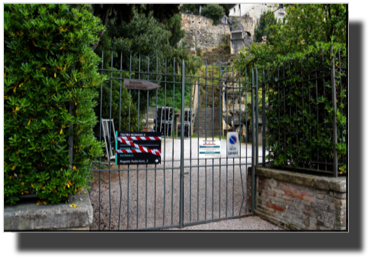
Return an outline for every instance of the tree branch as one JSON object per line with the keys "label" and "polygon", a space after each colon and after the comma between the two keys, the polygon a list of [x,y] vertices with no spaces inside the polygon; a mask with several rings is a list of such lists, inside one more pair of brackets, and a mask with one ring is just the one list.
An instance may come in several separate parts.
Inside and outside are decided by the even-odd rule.
{"label": "tree branch", "polygon": [[93,44],[92,50],[95,51],[95,50],[98,46],[102,37],[103,36],[106,29],[106,28],[108,21],[109,12],[112,6],[112,4],[111,4],[109,5],[108,6],[105,14],[103,14],[102,19],[101,17],[102,21],[102,22],[104,26],[104,28],[100,33],[98,37],[99,38],[96,44],[94,46]]}

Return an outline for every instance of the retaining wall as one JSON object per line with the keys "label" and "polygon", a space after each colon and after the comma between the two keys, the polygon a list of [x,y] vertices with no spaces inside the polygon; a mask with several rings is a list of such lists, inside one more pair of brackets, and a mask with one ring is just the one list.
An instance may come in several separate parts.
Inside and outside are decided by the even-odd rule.
{"label": "retaining wall", "polygon": [[[256,167],[255,190],[255,213],[264,219],[286,229],[295,230],[347,230],[346,197],[346,177],[333,178],[329,177],[304,174],[287,171],[261,167]],[[249,209],[251,202],[251,190],[252,166],[248,171],[248,197]]]}

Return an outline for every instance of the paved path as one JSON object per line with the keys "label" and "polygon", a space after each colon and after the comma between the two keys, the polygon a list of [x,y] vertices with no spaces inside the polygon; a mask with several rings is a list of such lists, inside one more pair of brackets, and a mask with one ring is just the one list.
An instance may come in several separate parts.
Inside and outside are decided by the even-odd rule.
{"label": "paved path", "polygon": [[248,217],[239,218],[235,219],[225,220],[222,221],[209,223],[190,226],[185,227],[181,229],[179,228],[172,228],[166,230],[238,230],[236,231],[243,230],[283,230],[283,229],[263,220],[257,216],[250,216]]}
{"label": "paved path", "polygon": [[[95,230],[104,229],[122,230],[170,226],[179,224],[180,164],[180,139],[165,139],[162,145],[163,154],[162,159],[166,161],[158,166],[156,171],[154,165],[131,165],[129,171],[127,164],[119,167],[124,170],[119,172],[117,166],[111,165],[111,171],[93,172],[94,180],[91,184],[91,200],[94,210],[94,220],[91,228]],[[252,149],[251,145],[242,144],[241,153],[241,158],[231,159],[226,160],[226,140],[222,140],[221,145],[222,159],[194,160],[198,154],[198,138],[192,138],[190,147],[190,139],[185,139],[184,202],[184,222],[188,223],[249,214],[247,207],[247,170],[251,163],[251,155]],[[235,220],[226,222],[231,225],[239,221]],[[244,220],[244,227],[248,227],[248,220]],[[251,227],[260,227],[258,224]]]}

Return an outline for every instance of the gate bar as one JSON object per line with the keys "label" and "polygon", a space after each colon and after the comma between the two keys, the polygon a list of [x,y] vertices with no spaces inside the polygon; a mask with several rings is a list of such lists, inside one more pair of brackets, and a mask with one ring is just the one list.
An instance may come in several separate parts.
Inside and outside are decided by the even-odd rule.
{"label": "gate bar", "polygon": [[184,96],[185,90],[185,64],[183,59],[182,62],[182,82],[181,103],[181,159],[180,180],[180,225],[181,229],[183,227],[184,207],[184,106],[185,94]]}
{"label": "gate bar", "polygon": [[[251,116],[252,124],[252,168],[251,189],[251,210],[253,217],[254,215],[254,206],[255,182],[255,168],[258,163],[258,158],[255,160],[257,160],[255,163],[254,158],[254,148],[255,150],[254,142],[255,140],[257,144],[259,139],[255,138],[254,139],[255,133],[255,128],[254,124],[255,114],[255,112],[257,116],[257,112],[254,111],[254,101],[258,102],[258,97],[254,98],[254,88],[255,86],[256,88],[256,96],[257,94],[258,87],[257,83],[256,86],[254,84],[254,73],[253,68],[251,72],[252,74],[252,84],[251,95],[252,117]],[[256,72],[256,76],[258,79],[258,75]],[[256,100],[253,99],[255,98]],[[248,181],[247,184],[248,186]]]}

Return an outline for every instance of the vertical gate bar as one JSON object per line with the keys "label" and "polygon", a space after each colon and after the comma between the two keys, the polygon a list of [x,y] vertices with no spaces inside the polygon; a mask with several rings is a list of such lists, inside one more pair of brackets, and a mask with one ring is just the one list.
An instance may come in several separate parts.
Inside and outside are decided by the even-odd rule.
{"label": "vertical gate bar", "polygon": [[[289,105],[289,120],[290,122],[289,127],[291,131],[292,129],[292,125],[291,121],[292,117],[292,107],[293,106]],[[290,151],[292,151],[293,147],[293,137],[290,133]],[[291,85],[291,88],[293,89],[295,88],[295,84]],[[292,94],[292,92],[289,86],[289,93]],[[285,158],[286,156],[286,145],[285,147]],[[289,62],[289,72],[290,70],[290,60]],[[296,100],[296,104],[297,106],[297,102]],[[297,72],[293,73],[296,74],[296,73]]]}
{"label": "vertical gate bar", "polygon": [[[310,92],[311,94],[310,87],[310,68],[309,55],[307,55],[308,66],[309,66],[307,74],[308,74],[308,96],[309,112],[309,117],[311,117],[311,96]],[[312,137],[312,129],[310,126],[309,135],[310,141]],[[311,164],[310,167],[308,168],[311,168]]]}
{"label": "vertical gate bar", "polygon": [[[138,230],[138,220],[139,210],[138,212],[139,206],[139,164],[137,164],[137,210],[136,227]],[[138,131],[140,131],[139,125],[140,126],[139,122],[140,100],[140,90],[138,90]],[[139,53],[139,69],[138,71],[139,77],[138,79],[140,80],[141,73],[140,75],[141,67],[141,56]]]}
{"label": "vertical gate bar", "polygon": [[332,58],[331,82],[332,92],[332,102],[334,110],[333,117],[333,141],[334,149],[333,154],[334,152],[333,161],[333,173],[334,177],[338,177],[338,168],[337,149],[336,150],[337,142],[337,126],[336,119],[337,115],[336,98],[335,76],[335,55],[333,51],[333,47],[331,45],[330,50],[330,54]]}
{"label": "vertical gate bar", "polygon": [[[227,128],[226,138],[228,134],[229,120],[228,115],[229,117],[228,108],[228,87],[229,73],[229,69],[227,66],[226,71],[226,108]],[[226,155],[226,218],[228,215],[228,164],[229,160],[228,155]]]}
{"label": "vertical gate bar", "polygon": [[[212,65],[212,97],[213,101],[212,110],[212,139],[214,142],[214,62]],[[212,220],[214,217],[214,210],[213,212],[214,206],[214,157],[212,160]]]}
{"label": "vertical gate bar", "polygon": [[[127,194],[127,231],[129,228],[129,214],[130,216],[129,207],[129,201],[130,203],[129,196],[129,192],[130,176],[130,172],[129,170],[130,166],[128,163],[128,175]],[[131,89],[128,89],[129,93],[129,100],[128,113],[129,111],[128,120],[128,129],[129,133],[131,130],[130,125],[130,121],[131,113],[130,115],[131,105]],[[132,65],[132,55],[130,52],[130,60],[129,75],[129,79],[131,79]]]}
{"label": "vertical gate bar", "polygon": [[[323,79],[322,80],[323,90],[323,97],[326,98],[325,87],[325,77],[321,78]],[[324,51],[322,51],[322,66],[324,66]],[[325,171],[327,171],[327,161],[326,157],[324,157],[325,159]],[[326,114],[326,110],[324,107],[324,114],[323,116],[325,120],[327,116]],[[324,123],[324,130],[326,133],[326,123]],[[325,74],[324,69],[322,72],[324,76],[325,76]]]}
{"label": "vertical gate bar", "polygon": [[[233,124],[232,130],[234,131],[235,129],[235,99],[234,95],[235,89],[235,83],[234,70],[234,66],[232,69],[233,89],[232,87],[233,93],[233,105],[232,103],[233,109],[232,125]],[[233,174],[233,178],[232,182],[233,186],[232,191],[232,216],[236,216],[234,214],[234,182],[235,182],[234,178],[235,162],[235,158],[231,159],[233,160],[232,168]]]}
{"label": "vertical gate bar", "polygon": [[[259,77],[258,70],[256,67],[256,85],[253,81],[253,85],[255,85],[256,94],[255,99],[255,116],[256,134],[255,142],[256,144],[256,164],[257,166],[259,161],[259,157],[258,134],[258,116],[259,99],[258,95],[259,85]],[[254,132],[254,131],[255,130],[251,131]],[[253,74],[253,71],[252,72]]]}
{"label": "vertical gate bar", "polygon": [[[278,107],[279,105],[278,110],[278,140],[280,144],[280,90],[279,86],[280,81],[279,80],[278,83],[277,87],[278,97]],[[279,67],[277,67],[277,73],[278,81],[280,77],[279,71]],[[285,103],[285,93],[284,95],[284,105]],[[286,143],[286,137],[285,139],[285,145]],[[285,110],[285,105],[284,107],[284,112]]]}
{"label": "vertical gate bar", "polygon": [[[245,164],[246,170],[246,186],[247,200],[248,198],[248,179],[247,181],[248,175],[248,138],[249,134],[248,121],[248,109],[247,105],[248,95],[248,89],[247,87],[248,83],[247,79],[248,81],[247,67],[245,67],[245,97],[246,95],[245,102],[245,111],[246,131],[246,138],[245,136],[246,142],[246,166]],[[253,113],[253,96],[251,99],[251,103],[252,111]],[[245,212],[246,214],[248,210],[248,203],[246,203]],[[254,136],[252,134],[252,148],[253,146],[253,140]],[[252,164],[254,155],[252,152]],[[253,120],[251,120],[252,122],[252,128],[253,126]]]}
{"label": "vertical gate bar", "polygon": [[[286,90],[284,93],[284,115],[285,117],[286,109],[286,98],[285,94]],[[285,144],[284,142],[285,152],[285,157],[286,155],[286,131],[284,131],[284,136]],[[290,88],[291,88],[291,84],[289,84],[288,89],[288,93],[291,94],[292,94]],[[288,61],[289,72],[291,73],[290,70],[290,64]],[[289,120],[290,118],[292,114],[293,113],[289,112]],[[290,132],[292,132],[291,130]]]}
{"label": "vertical gate bar", "polygon": [[[338,57],[339,73],[339,91],[341,94],[342,90],[342,76],[341,78],[342,73],[341,56],[341,50],[339,49],[338,53]],[[343,141],[343,132],[344,128],[342,126],[341,129],[341,133],[342,143]],[[343,154],[342,157],[343,155],[341,163],[342,162],[343,163],[345,162],[345,158]],[[341,102],[343,103],[343,98],[341,98]],[[338,165],[338,169],[339,171],[339,167]],[[339,158],[338,161],[339,163]]]}
{"label": "vertical gate bar", "polygon": [[182,81],[181,102],[181,168],[180,173],[181,171],[180,180],[180,225],[181,229],[183,227],[184,209],[184,111],[185,91],[185,63],[183,59],[182,62]]}
{"label": "vertical gate bar", "polygon": [[[109,123],[110,121],[109,132],[109,149],[108,166],[111,167],[110,164],[111,148],[112,150],[111,139],[111,128],[112,110],[112,85],[113,67],[113,50],[111,53],[111,71],[110,90],[110,118]],[[109,230],[111,230],[111,225],[110,227],[111,221],[112,210],[111,201],[111,177],[110,175],[111,171],[109,171],[109,203],[110,207],[109,224]]]}
{"label": "vertical gate bar", "polygon": [[[286,114],[286,89],[285,85],[283,85],[282,90],[284,94],[284,118]],[[285,128],[284,131],[284,145],[286,148],[286,137]],[[282,68],[283,78],[285,78],[285,63],[284,66]],[[289,71],[290,73],[290,70]]]}
{"label": "vertical gate bar", "polygon": [[[303,135],[302,133],[303,142],[305,142],[305,137],[304,128],[305,124],[304,113],[305,106],[304,108],[304,82],[303,84],[304,79],[303,74],[304,76],[303,69],[303,60],[301,57],[301,75],[302,75],[301,79],[302,83],[301,82],[302,99],[302,111],[303,127]],[[305,164],[303,160],[302,164],[303,168],[305,168]],[[298,166],[298,160],[297,162],[297,168]]]}
{"label": "vertical gate bar", "polygon": [[[221,145],[222,127],[222,102],[223,102],[221,94],[222,85],[221,87],[222,80],[221,71],[221,65],[219,65],[219,109],[220,113],[219,118],[220,123],[219,132],[219,140]],[[221,189],[221,158],[220,156],[219,162],[219,219],[221,214],[220,207]],[[221,156],[223,155],[219,155]]]}
{"label": "vertical gate bar", "polygon": [[[163,225],[164,227],[165,219],[165,211],[166,193],[166,170],[165,165],[166,167],[166,123],[164,123],[164,165],[163,176],[164,174],[164,194],[163,213]],[[165,81],[164,100],[164,104],[166,110],[166,101],[167,77],[167,57],[165,57]],[[163,107],[161,107],[160,130],[161,132],[162,124],[162,119],[163,119],[162,115],[162,111]]]}
{"label": "vertical gate bar", "polygon": [[173,193],[174,185],[173,187],[174,181],[174,141],[175,143],[174,136],[174,130],[175,106],[175,79],[176,81],[175,72],[175,59],[173,59],[173,101],[172,120],[172,122],[173,120],[171,129],[172,139],[172,186],[171,209],[171,226],[173,223],[173,197],[174,199]]}
{"label": "vertical gate bar", "polygon": [[[155,175],[154,190],[155,194],[154,203],[154,227],[156,227],[156,191],[156,186],[157,180],[156,182],[157,174],[157,164],[155,164]],[[157,103],[158,97],[157,99],[158,93],[158,88],[156,88],[156,107],[155,116],[156,114],[155,125],[155,132],[159,132],[157,130]],[[156,83],[158,83],[158,55],[156,55]]]}
{"label": "vertical gate bar", "polygon": [[198,140],[198,146],[197,144],[198,150],[198,158],[197,156],[198,162],[197,180],[197,221],[199,221],[199,186],[199,151],[199,128],[200,124],[199,111],[199,104],[200,98],[199,94],[200,84],[200,77],[198,77],[198,89],[197,87],[198,93],[198,98],[197,96],[198,104],[197,112],[198,120],[198,136],[197,134]]}
{"label": "vertical gate bar", "polygon": [[[146,184],[145,207],[145,229],[147,226],[147,198],[148,194],[147,187],[148,169],[148,164],[146,164]],[[149,96],[149,90],[147,90],[147,108],[146,125],[146,130],[149,132]],[[150,80],[149,73],[149,54],[147,57],[147,61],[148,81]]]}
{"label": "vertical gate bar", "polygon": [[[254,86],[256,90],[256,96],[258,93],[258,72],[256,68],[256,85],[254,85],[254,71],[255,70],[251,69],[252,79],[251,94],[252,100],[251,98],[252,106],[252,118],[251,116],[252,124],[252,164],[251,193],[251,210],[253,217],[254,215],[254,205],[255,185],[255,170],[256,166],[258,163],[258,156],[256,160],[255,164],[253,158],[254,156],[254,128],[255,128],[253,123],[255,116],[255,111],[253,111],[253,101],[255,97],[254,96]],[[257,107],[256,110],[256,119],[258,114],[258,112]],[[256,97],[255,104],[258,100],[258,96],[257,95]],[[258,143],[258,139],[255,139],[256,143]],[[257,119],[256,122],[257,124]]]}
{"label": "vertical gate bar", "polygon": [[[296,135],[296,139],[297,147],[299,143],[298,140],[298,98],[296,101],[296,129],[297,133]],[[293,162],[293,153],[291,159],[290,163],[292,166]],[[293,147],[292,145],[292,149],[293,151]],[[298,69],[297,72],[298,74]],[[297,62],[296,63],[297,65]]]}
{"label": "vertical gate bar", "polygon": [[[206,59],[205,68],[205,140],[207,140],[207,126],[206,122],[207,118],[207,76],[208,70],[207,65],[207,61]],[[207,204],[207,158],[205,158],[205,221],[207,218],[206,214]]]}
{"label": "vertical gate bar", "polygon": [[[130,133],[131,129],[131,89],[128,89],[129,93],[128,106],[128,130]],[[127,229],[129,229],[129,163],[128,165],[128,176],[127,195]],[[129,53],[129,79],[131,79],[132,67],[132,53]]]}
{"label": "vertical gate bar", "polygon": [[[102,126],[102,101],[103,85],[103,81],[101,84],[100,107],[100,111],[99,122],[100,125],[99,130],[99,143],[101,140]],[[101,195],[101,171],[99,171],[99,217],[98,215],[99,221],[98,231],[99,229],[100,231],[101,217]],[[104,62],[104,53],[102,50],[102,69],[101,73],[103,76]],[[101,169],[101,157],[99,157],[99,170]]]}
{"label": "vertical gate bar", "polygon": [[193,114],[193,100],[192,96],[193,90],[193,78],[194,77],[190,76],[191,87],[190,96],[190,125],[189,129],[190,143],[190,176],[189,189],[190,187],[189,196],[189,200],[190,204],[189,211],[189,222],[191,222],[191,201],[192,196],[191,192],[192,188],[192,175],[191,177],[192,171],[192,132]]}
{"label": "vertical gate bar", "polygon": [[262,164],[264,168],[265,166],[265,142],[266,137],[265,116],[265,71],[263,68],[262,90]]}
{"label": "vertical gate bar", "polygon": [[[239,133],[238,137],[243,136],[242,133],[242,128],[241,111],[241,103],[242,95],[241,91],[243,87],[242,88],[241,79],[241,70],[239,67]],[[242,177],[241,162],[242,153],[241,148],[241,140],[239,140],[240,150],[239,163],[240,175],[241,179],[242,195],[242,201],[241,206],[239,211],[239,215],[241,215],[241,210],[243,205],[244,199],[244,190]]]}
{"label": "vertical gate bar", "polygon": [[[318,107],[319,109],[318,96],[318,82],[317,78],[315,82],[316,86],[316,99],[317,117],[317,121],[316,136],[318,136],[319,128],[319,114]],[[317,146],[317,170],[319,170],[319,149]],[[315,62],[315,68],[317,69],[318,66],[317,62],[317,58],[316,54],[314,54]],[[318,73],[316,70],[315,75],[315,79],[316,78],[318,77]]]}
{"label": "vertical gate bar", "polygon": [[[120,82],[119,101],[119,133],[121,130],[121,102],[122,84],[122,53],[121,51],[120,68]],[[121,181],[120,170],[120,165],[118,165],[119,180],[120,194],[119,214],[118,229],[119,231],[120,229],[120,223],[121,211],[122,193]],[[117,141],[115,137],[115,146],[116,148]],[[116,155],[115,157],[117,157]]]}

